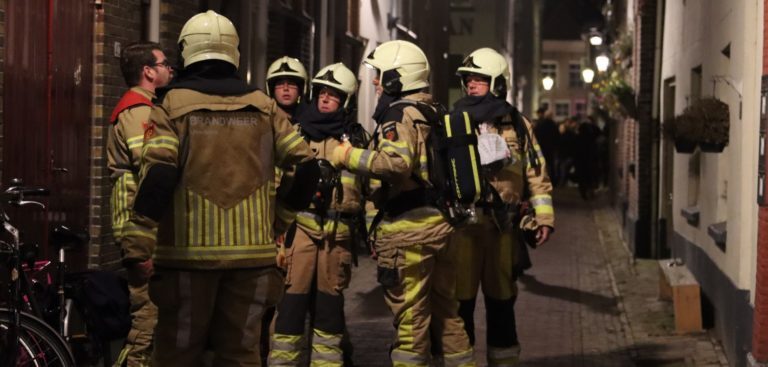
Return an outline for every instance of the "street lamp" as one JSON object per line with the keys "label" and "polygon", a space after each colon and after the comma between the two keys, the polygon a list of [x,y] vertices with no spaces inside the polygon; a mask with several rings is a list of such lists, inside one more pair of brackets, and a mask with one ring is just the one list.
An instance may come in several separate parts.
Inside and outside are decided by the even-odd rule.
{"label": "street lamp", "polygon": [[598,46],[602,45],[603,41],[603,39],[602,34],[594,27],[590,29],[589,36],[589,41],[590,45],[594,46]]}
{"label": "street lamp", "polygon": [[608,68],[610,63],[610,60],[608,56],[604,54],[601,54],[595,58],[595,62],[598,70],[599,72],[603,72],[607,71]]}
{"label": "street lamp", "polygon": [[554,83],[554,79],[551,76],[547,75],[542,80],[542,84],[543,88],[547,91],[550,91],[553,87]]}
{"label": "street lamp", "polygon": [[585,83],[589,84],[593,81],[595,73],[594,72],[591,68],[585,68],[582,72],[582,77]]}

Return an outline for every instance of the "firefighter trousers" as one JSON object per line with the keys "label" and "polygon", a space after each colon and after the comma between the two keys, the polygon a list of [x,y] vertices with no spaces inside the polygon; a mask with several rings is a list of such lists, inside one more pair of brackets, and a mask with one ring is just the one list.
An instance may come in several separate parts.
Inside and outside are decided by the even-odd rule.
{"label": "firefighter trousers", "polygon": [[513,271],[517,249],[517,240],[512,231],[501,234],[489,216],[480,214],[478,223],[469,225],[451,234],[450,243],[455,246],[458,254],[458,262],[456,267],[459,271],[456,292],[460,305],[459,313],[463,320],[470,339],[474,345],[474,310],[478,290],[481,285],[485,299],[485,312],[487,324],[487,356],[489,366],[514,366],[518,363],[520,348],[517,336],[514,308],[517,292]]}
{"label": "firefighter trousers", "polygon": [[[384,283],[386,301],[394,315],[394,325],[396,329],[396,338],[392,347],[391,356],[393,366],[429,366],[431,352],[430,335],[434,334],[434,339],[440,342],[445,366],[475,366],[473,351],[458,313],[458,304],[455,297],[456,267],[455,255],[445,239],[439,241],[378,250],[379,281]],[[392,276],[384,277],[393,283],[382,282],[382,274],[388,269],[396,271]]]}
{"label": "firefighter trousers", "polygon": [[[343,366],[343,355],[341,345],[345,330],[343,290],[348,286],[351,276],[351,256],[349,240],[335,241],[313,239],[299,226],[296,231],[291,247],[286,249],[286,292],[277,309],[269,361],[269,366],[294,366],[305,365],[307,358],[311,360],[310,366]],[[308,313],[311,314],[311,351],[307,350],[307,338],[305,334],[305,321]]]}
{"label": "firefighter trousers", "polygon": [[142,367],[150,365],[152,348],[152,342],[154,330],[157,322],[157,308],[150,298],[148,292],[149,287],[147,280],[142,280],[135,274],[136,270],[132,269],[127,269],[127,274],[129,294],[131,307],[131,328],[125,340],[125,345],[114,366]]}
{"label": "firefighter trousers", "polygon": [[158,322],[155,331],[155,345],[152,362],[154,366],[201,366],[203,351],[213,350],[213,366],[260,366],[259,345],[260,327],[265,309],[277,303],[283,292],[283,278],[276,266],[258,268],[213,270],[184,270],[156,268],[149,287],[150,296],[158,308]]}

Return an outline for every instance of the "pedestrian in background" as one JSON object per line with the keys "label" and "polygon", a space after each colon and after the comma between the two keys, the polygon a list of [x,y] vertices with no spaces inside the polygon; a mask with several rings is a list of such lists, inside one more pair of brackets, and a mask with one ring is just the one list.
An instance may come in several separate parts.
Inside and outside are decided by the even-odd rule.
{"label": "pedestrian in background", "polygon": [[558,183],[557,167],[558,161],[558,148],[560,144],[560,134],[558,130],[558,126],[552,118],[552,112],[546,107],[542,107],[537,110],[537,119],[534,126],[534,133],[543,153],[546,162],[547,172],[554,185]]}

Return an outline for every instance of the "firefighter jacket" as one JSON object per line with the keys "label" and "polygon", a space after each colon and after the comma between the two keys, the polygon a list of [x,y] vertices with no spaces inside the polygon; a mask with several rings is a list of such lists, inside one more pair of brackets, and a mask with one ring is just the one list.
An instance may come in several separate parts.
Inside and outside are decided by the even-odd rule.
{"label": "firefighter jacket", "polygon": [[[350,222],[355,214],[359,213],[362,207],[361,189],[362,185],[361,180],[358,176],[346,169],[341,169],[339,177],[332,179],[339,182],[321,183],[319,187],[313,203],[308,210],[299,212],[296,217],[297,225],[307,233],[312,239],[323,239],[334,232],[336,241],[346,240],[350,238]],[[333,151],[341,142],[333,137],[329,137],[321,141],[309,140],[309,145],[312,151],[316,154],[316,158],[330,160]],[[318,204],[327,207],[319,209]],[[331,187],[324,188],[325,184]]]}
{"label": "firefighter jacket", "polygon": [[110,176],[110,180],[113,186],[110,199],[112,226],[115,239],[120,239],[129,220],[134,198],[136,194],[144,132],[144,128],[149,120],[154,93],[139,87],[134,87],[125,93],[112,113],[110,119],[111,127],[108,132],[107,145],[107,164]]}
{"label": "firefighter jacket", "polygon": [[[423,189],[430,189],[426,142],[430,129],[426,119],[413,105],[402,108],[402,114],[386,114],[384,120],[380,122],[368,149],[351,148],[344,164],[351,172],[370,177],[370,195],[379,210],[395,202],[402,202],[404,197],[419,199],[424,197]],[[425,203],[396,216],[385,213],[382,220],[375,228],[377,246],[384,248],[392,246],[402,247],[425,241],[439,241],[447,236],[453,229],[436,207]],[[415,93],[403,97],[403,99],[432,104],[432,96],[425,93]]]}
{"label": "firefighter jacket", "polygon": [[510,204],[516,204],[525,199],[524,195],[526,184],[530,193],[530,201],[536,213],[536,218],[538,225],[544,225],[554,228],[554,212],[551,195],[552,185],[547,173],[545,160],[540,147],[533,132],[531,123],[524,116],[520,119],[525,125],[525,130],[529,133],[524,139],[530,142],[538,158],[538,167],[529,160],[528,149],[521,144],[522,140],[518,136],[512,118],[508,113],[499,123],[485,122],[489,133],[496,133],[503,137],[509,148],[511,156],[505,165],[485,176],[497,191],[504,202]]}
{"label": "firefighter jacket", "polygon": [[[273,230],[276,208],[273,192],[275,164],[284,167],[312,160],[313,153],[291,125],[287,115],[278,108],[275,102],[258,90],[241,95],[225,96],[206,94],[189,89],[171,89],[165,97],[163,103],[153,109],[150,119],[152,124],[145,133],[139,191],[132,220],[138,227],[123,242],[124,262],[144,261],[152,256],[155,265],[176,268],[215,269],[260,267],[274,264],[276,252]],[[158,205],[146,199],[158,190],[172,193],[168,205]],[[167,200],[163,195],[157,195],[156,201]],[[171,187],[161,190],[168,182],[172,180]]]}

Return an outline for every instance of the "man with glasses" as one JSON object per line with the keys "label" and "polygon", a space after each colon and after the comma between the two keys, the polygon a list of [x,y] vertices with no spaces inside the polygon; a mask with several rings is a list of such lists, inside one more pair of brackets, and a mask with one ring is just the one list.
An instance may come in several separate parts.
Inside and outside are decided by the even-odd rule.
{"label": "man with glasses", "polygon": [[[156,89],[167,85],[172,77],[172,70],[159,44],[150,42],[141,42],[128,45],[121,54],[120,65],[123,76],[130,89],[125,93],[112,113],[110,119],[111,126],[107,142],[108,167],[113,187],[111,195],[111,212],[114,237],[118,243],[131,228],[128,221],[136,192],[145,125],[147,125]],[[132,325],[116,365],[139,366],[149,365],[153,333],[157,318],[157,308],[150,300],[148,294],[148,283],[136,275],[138,268],[150,266],[147,262],[135,264],[127,269],[131,305]]]}

